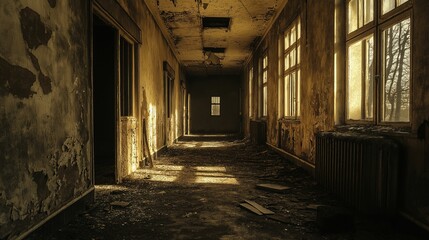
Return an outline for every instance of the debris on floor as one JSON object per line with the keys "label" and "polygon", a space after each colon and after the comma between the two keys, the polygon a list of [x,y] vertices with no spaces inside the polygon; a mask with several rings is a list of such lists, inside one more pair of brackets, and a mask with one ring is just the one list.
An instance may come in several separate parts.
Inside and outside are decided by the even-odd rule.
{"label": "debris on floor", "polygon": [[113,207],[119,207],[124,208],[130,205],[130,203],[129,202],[117,201],[113,201],[115,202],[111,202],[110,205]]}
{"label": "debris on floor", "polygon": [[290,189],[290,187],[277,184],[256,184],[257,188],[265,190],[279,193],[283,193],[287,191],[286,190]]}
{"label": "debris on floor", "polygon": [[274,214],[274,212],[264,207],[253,201],[247,200],[244,201],[249,204],[261,212],[261,213],[265,215],[269,215]]}
{"label": "debris on floor", "polygon": [[[148,239],[305,239],[313,240],[392,239],[421,240],[408,233],[398,232],[395,225],[378,228],[376,224],[360,223],[349,228],[352,224],[350,216],[323,206],[341,206],[341,202],[317,186],[313,178],[303,170],[265,147],[252,145],[245,141],[235,141],[235,139],[204,138],[188,137],[170,146],[154,160],[155,167],[139,169],[120,184],[96,185],[96,198],[91,210],[81,215],[75,220],[49,237],[45,236],[36,237],[32,239],[64,240],[85,239],[125,239],[129,240]],[[261,176],[266,177],[264,191],[254,186],[261,183]],[[243,202],[241,206],[258,215],[250,214],[236,205]]]}
{"label": "debris on floor", "polygon": [[255,207],[251,205],[248,203],[241,203],[240,206],[258,215],[262,216],[263,214],[262,212]]}

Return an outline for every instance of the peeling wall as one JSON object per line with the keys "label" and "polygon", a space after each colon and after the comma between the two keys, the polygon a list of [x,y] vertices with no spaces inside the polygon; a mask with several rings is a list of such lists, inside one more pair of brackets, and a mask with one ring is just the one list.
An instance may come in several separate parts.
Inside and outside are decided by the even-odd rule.
{"label": "peeling wall", "polygon": [[[240,115],[240,76],[213,76],[211,77],[193,77],[189,79],[189,92],[191,96],[190,113],[190,130],[191,134],[199,134],[204,133],[217,134],[221,133],[236,134],[240,133],[241,116]],[[211,97],[214,96],[220,97],[220,116],[211,116]]]}
{"label": "peeling wall", "polygon": [[0,238],[13,238],[21,234],[66,204],[80,196],[90,188],[92,184],[90,133],[90,94],[88,34],[88,21],[89,11],[87,1],[80,0],[56,1],[6,0],[0,2],[0,150],[0,161],[2,165],[0,169]]}
{"label": "peeling wall", "polygon": [[[334,78],[333,70],[334,66],[333,56],[334,52],[334,5],[334,1],[311,1],[289,0],[285,7],[258,48],[254,52],[254,56],[248,65],[244,74],[246,81],[245,88],[248,93],[247,79],[248,71],[252,65],[254,70],[253,106],[258,106],[257,88],[259,73],[258,62],[263,53],[267,51],[269,64],[268,69],[268,112],[266,120],[267,124],[267,143],[280,148],[314,165],[315,141],[314,133],[324,130],[329,130],[333,128]],[[292,121],[279,118],[278,87],[278,39],[297,16],[300,16],[302,25],[301,46],[301,115],[299,121]],[[245,107],[245,115],[249,116],[247,103]],[[257,116],[256,109],[252,115]]]}
{"label": "peeling wall", "polygon": [[[158,151],[163,147],[171,144],[179,137],[183,135],[183,89],[186,88],[186,80],[181,73],[181,67],[177,59],[168,44],[155,20],[144,1],[120,0],[119,3],[123,7],[142,30],[142,43],[139,47],[139,59],[138,94],[136,108],[136,117],[139,125],[137,129],[142,129],[142,123],[141,119],[145,118],[148,128],[148,141],[152,153]],[[164,79],[163,62],[167,61],[174,71],[175,75],[173,83],[172,104],[172,109],[170,118],[166,117],[166,112],[164,96]],[[141,140],[141,133],[139,138]]]}
{"label": "peeling wall", "polygon": [[[268,49],[269,66],[268,75],[268,115],[266,119],[267,125],[267,143],[279,148],[311,164],[315,164],[315,133],[328,130],[361,132],[367,134],[384,135],[399,142],[402,150],[399,165],[399,204],[398,211],[429,227],[429,195],[427,190],[429,186],[429,135],[429,80],[429,71],[428,67],[429,55],[429,26],[426,22],[429,11],[429,2],[424,0],[413,0],[412,17],[413,26],[412,39],[412,115],[409,126],[403,127],[382,125],[378,126],[368,125],[348,125],[344,123],[338,122],[339,126],[334,126],[334,50],[334,23],[335,3],[340,1],[290,0],[258,48],[253,50],[253,57],[245,68],[243,88],[248,89],[247,81],[248,69],[254,67],[254,81],[253,92],[257,93],[258,60],[266,49]],[[299,13],[301,17],[302,28],[301,49],[301,118],[297,121],[283,120],[278,118],[278,59],[278,38]],[[244,109],[245,122],[249,122],[248,102],[248,95],[246,90]],[[253,96],[253,106],[257,106],[257,94]],[[345,113],[344,109],[340,109],[337,113]],[[246,130],[249,136],[248,125],[244,125]],[[254,116],[258,109],[254,109]]]}
{"label": "peeling wall", "polygon": [[137,154],[137,122],[136,118],[132,117],[121,117],[121,152],[122,160],[121,158],[122,163],[120,164],[121,168],[121,175],[126,176],[130,174],[136,170],[138,165]]}

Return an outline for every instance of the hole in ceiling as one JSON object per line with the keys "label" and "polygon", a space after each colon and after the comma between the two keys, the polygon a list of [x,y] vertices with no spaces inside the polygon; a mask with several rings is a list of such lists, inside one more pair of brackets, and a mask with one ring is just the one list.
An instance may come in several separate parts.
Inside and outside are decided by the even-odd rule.
{"label": "hole in ceiling", "polygon": [[221,53],[225,53],[225,50],[226,48],[209,47],[204,47],[203,50],[203,52]]}
{"label": "hole in ceiling", "polygon": [[202,20],[203,28],[229,28],[231,20],[231,18],[227,17],[203,17]]}

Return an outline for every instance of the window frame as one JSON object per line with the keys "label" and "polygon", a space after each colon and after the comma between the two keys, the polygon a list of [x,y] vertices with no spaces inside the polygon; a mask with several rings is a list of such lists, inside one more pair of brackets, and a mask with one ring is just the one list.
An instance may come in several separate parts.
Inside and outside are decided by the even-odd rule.
{"label": "window frame", "polygon": [[[286,30],[280,36],[280,40],[281,44],[279,44],[280,51],[279,52],[279,58],[282,58],[279,61],[279,88],[279,92],[281,96],[279,99],[281,101],[279,105],[280,107],[281,118],[288,120],[292,120],[299,121],[301,116],[301,78],[302,74],[301,69],[302,57],[301,53],[302,49],[302,24],[300,14],[286,27]],[[286,88],[288,85],[286,81],[286,76],[290,75],[295,72],[295,86],[294,95],[297,99],[295,101],[291,100],[289,94],[286,93]],[[291,44],[286,48],[285,42],[286,34],[290,34],[293,27],[295,27],[295,42]],[[286,69],[286,64],[285,60],[286,56],[293,52],[295,50],[295,64],[291,66]],[[288,115],[288,111],[289,112],[293,111],[287,107],[293,103],[295,106],[295,113]],[[287,92],[292,92],[289,88]]]}
{"label": "window frame", "polygon": [[[346,28],[345,60],[346,64],[345,70],[346,76],[344,80],[345,82],[345,106],[344,117],[346,124],[378,125],[399,126],[410,126],[412,121],[413,95],[413,76],[412,72],[413,60],[412,54],[413,32],[412,0],[410,0],[396,7],[383,15],[382,12],[382,0],[374,0],[374,16],[372,21],[352,32],[348,33],[348,17],[349,13],[348,4],[351,0],[346,0],[345,8]],[[384,92],[383,94],[384,86],[384,70],[382,50],[382,35],[384,30],[401,22],[406,19],[410,19],[410,62],[409,103],[408,107],[409,113],[408,121],[386,121],[384,118]],[[373,57],[375,65],[374,72],[374,88],[373,93],[374,99],[373,114],[373,118],[369,120],[362,119],[356,120],[348,118],[349,107],[348,102],[348,72],[349,70],[347,65],[348,61],[348,50],[349,46],[370,36],[373,33],[374,41],[374,48]],[[364,101],[364,95],[362,95]]]}
{"label": "window frame", "polygon": [[[364,34],[355,37],[348,41],[346,41],[346,51],[345,55],[346,59],[346,65],[345,72],[346,70],[345,85],[345,99],[346,103],[350,102],[349,101],[349,94],[348,87],[349,83],[348,79],[349,73],[348,63],[349,51],[348,52],[349,47],[355,43],[363,41],[372,35],[373,37],[374,51],[373,55],[374,67],[373,73],[374,77],[374,89],[372,94],[373,96],[373,109],[372,118],[367,119],[363,118],[365,109],[361,107],[361,119],[357,120],[358,119],[349,119],[348,117],[349,113],[349,109],[348,104],[345,105],[345,116],[346,122],[354,123],[369,124],[373,124],[377,118],[375,114],[378,110],[376,109],[378,105],[377,100],[377,90],[376,90],[378,83],[378,78],[376,75],[378,65],[375,52],[376,50],[376,36],[377,34],[374,28]],[[362,76],[361,81],[362,85],[361,94],[362,99],[361,100],[361,106],[365,107],[365,96],[364,92],[366,88],[365,87],[365,80]],[[361,64],[363,66],[367,65],[365,63],[366,58],[362,58]],[[361,48],[364,49],[364,47]],[[364,51],[361,52],[364,53]]]}
{"label": "window frame", "polygon": [[[211,109],[210,116],[213,117],[220,117],[221,115],[221,97],[219,96],[212,96],[210,97],[211,105]],[[218,114],[214,114],[213,112],[213,108],[214,106],[218,106],[219,111]],[[214,99],[216,99],[219,101],[214,101]]]}
{"label": "window frame", "polygon": [[[392,125],[405,126],[403,125],[411,126],[412,118],[413,96],[413,73],[412,69],[413,63],[413,55],[412,51],[413,32],[412,9],[407,9],[401,13],[400,11],[393,17],[385,21],[379,25],[378,31],[378,35],[380,39],[378,43],[379,47],[377,51],[379,55],[378,71],[379,75],[378,83],[379,87],[378,92],[379,96],[378,101],[378,106],[379,110],[377,114],[378,121],[377,124],[384,125]],[[384,84],[384,67],[383,46],[382,48],[383,40],[383,31],[407,19],[411,20],[410,21],[410,55],[409,86],[409,90],[408,121],[386,121],[383,116],[385,111],[384,106],[384,99],[385,97],[383,93],[385,85]],[[408,2],[403,4],[398,7],[402,7],[413,0],[409,0]],[[387,13],[393,12],[397,9],[394,9]]]}

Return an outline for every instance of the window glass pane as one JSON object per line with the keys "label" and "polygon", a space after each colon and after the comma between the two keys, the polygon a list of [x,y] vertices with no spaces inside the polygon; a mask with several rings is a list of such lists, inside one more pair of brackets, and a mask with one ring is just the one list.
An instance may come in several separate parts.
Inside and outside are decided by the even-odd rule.
{"label": "window glass pane", "polygon": [[373,37],[371,36],[370,38],[366,39],[365,44],[366,49],[365,64],[365,119],[369,119],[373,118],[374,94],[374,48]]}
{"label": "window glass pane", "polygon": [[358,3],[358,28],[362,27],[364,24],[364,15],[363,17],[364,10],[363,12],[364,8],[364,0],[359,0]]}
{"label": "window glass pane", "polygon": [[291,45],[296,42],[296,28],[294,25],[291,29],[290,34],[290,45]]}
{"label": "window glass pane", "polygon": [[410,88],[410,64],[411,60],[410,51],[410,19],[406,19],[383,31],[383,38],[382,42],[383,46],[383,81],[384,85],[383,98],[384,103],[383,116],[385,121],[392,121],[396,122],[401,121],[409,121]]}
{"label": "window glass pane", "polygon": [[267,81],[267,72],[265,69],[263,72],[263,83],[266,83]]}
{"label": "window glass pane", "polygon": [[267,116],[267,85],[264,85],[263,88],[263,116]]}
{"label": "window glass pane", "polygon": [[290,65],[289,57],[289,53],[285,55],[285,69],[283,70],[285,70],[289,69]]}
{"label": "window glass pane", "polygon": [[395,0],[382,0],[382,14],[384,14],[394,9],[395,7]]}
{"label": "window glass pane", "polygon": [[300,70],[298,70],[297,77],[297,98],[296,102],[297,106],[297,111],[296,116],[300,116],[300,81],[301,79]]}
{"label": "window glass pane", "polygon": [[220,97],[211,97],[211,100],[212,104],[220,104]]}
{"label": "window glass pane", "polygon": [[300,45],[298,45],[297,50],[297,62],[299,65],[300,61]]}
{"label": "window glass pane", "polygon": [[294,47],[290,53],[290,63],[291,67],[296,65],[296,50]]}
{"label": "window glass pane", "polygon": [[301,25],[300,18],[297,23],[297,39],[300,39],[301,37]]}
{"label": "window glass pane", "polygon": [[291,103],[291,107],[290,105],[291,111],[290,109],[291,115],[289,116],[295,116],[296,114],[296,81],[295,72],[292,72],[290,76],[290,89]]}
{"label": "window glass pane", "polygon": [[401,5],[406,2],[410,1],[408,0],[397,0],[397,6]]}
{"label": "window glass pane", "polygon": [[285,114],[285,116],[290,116],[290,100],[289,102],[290,96],[290,91],[289,93],[290,86],[289,79],[289,75],[286,75],[284,79],[284,89],[285,97],[284,102],[285,110],[284,108]]}
{"label": "window glass pane", "polygon": [[358,1],[356,0],[350,0],[348,6],[348,33],[355,31],[358,27],[357,25],[358,21],[357,19],[358,19],[357,5]]}
{"label": "window glass pane", "polygon": [[220,105],[212,105],[211,108],[211,115],[214,116],[220,116]]}
{"label": "window glass pane", "polygon": [[361,112],[362,98],[362,41],[357,41],[359,42],[354,43],[348,47],[348,57],[347,61],[348,73],[347,80],[348,114],[347,118],[349,119],[360,120],[362,116]]}
{"label": "window glass pane", "polygon": [[364,11],[364,24],[366,24],[372,21],[373,21],[374,17],[374,4],[373,0],[367,0],[362,2],[364,2],[365,13]]}

